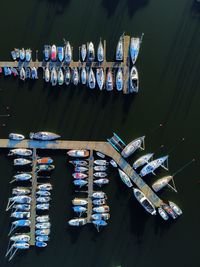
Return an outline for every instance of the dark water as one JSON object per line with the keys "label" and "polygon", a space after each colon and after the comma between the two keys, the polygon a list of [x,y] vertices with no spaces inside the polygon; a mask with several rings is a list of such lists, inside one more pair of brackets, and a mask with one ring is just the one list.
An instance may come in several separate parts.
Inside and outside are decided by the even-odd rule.
{"label": "dark water", "polygon": [[[158,217],[149,217],[132,196],[132,192],[123,186],[115,170],[110,173],[111,182],[105,190],[108,194],[108,203],[111,208],[111,219],[108,227],[98,234],[92,226],[88,225],[80,229],[72,229],[67,226],[67,220],[73,216],[71,209],[71,200],[75,195],[71,177],[72,168],[67,164],[65,153],[48,153],[54,157],[57,168],[51,177],[54,186],[52,206],[50,210],[52,225],[51,241],[43,252],[33,248],[28,252],[17,256],[10,264],[4,258],[8,242],[8,234],[10,223],[9,215],[4,212],[12,188],[8,183],[14,172],[11,163],[5,156],[5,150],[0,153],[1,179],[0,202],[0,266],[35,267],[69,266],[74,267],[115,267],[119,265],[123,267],[199,266],[199,225],[200,217],[198,204],[200,200],[199,189],[199,175],[198,170],[200,145],[198,140],[200,133],[199,119],[200,89],[199,73],[200,65],[200,8],[189,0],[164,1],[154,0],[89,0],[81,1],[41,0],[2,1],[0,10],[1,24],[0,60],[10,60],[9,52],[14,47],[30,47],[41,51],[44,43],[62,44],[63,37],[70,40],[74,48],[74,53],[78,55],[78,45],[91,39],[97,45],[100,36],[107,41],[107,59],[113,59],[115,46],[119,36],[123,31],[131,35],[145,34],[137,65],[140,77],[140,91],[138,95],[123,96],[116,93],[92,92],[84,87],[60,87],[52,88],[41,81],[23,83],[15,79],[0,77],[0,104],[1,114],[11,113],[10,118],[0,117],[0,137],[5,139],[10,131],[22,132],[27,135],[30,131],[47,130],[60,133],[64,139],[79,140],[105,140],[115,131],[127,142],[146,133],[146,151],[156,151],[157,156],[164,154],[171,150],[169,164],[171,174],[186,162],[195,157],[197,162],[175,178],[179,194],[166,190],[160,194],[164,200],[172,199],[181,206],[185,213],[178,221],[165,223]],[[161,122],[165,127],[155,130]],[[159,171],[158,177],[167,173]],[[185,137],[185,142],[180,143],[181,137]],[[158,150],[161,144],[165,145],[163,149]],[[151,181],[151,176],[145,179]]]}

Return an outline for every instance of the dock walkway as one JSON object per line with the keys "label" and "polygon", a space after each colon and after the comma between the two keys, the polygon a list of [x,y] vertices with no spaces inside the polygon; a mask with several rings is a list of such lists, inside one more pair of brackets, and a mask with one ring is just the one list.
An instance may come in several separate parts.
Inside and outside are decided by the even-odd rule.
{"label": "dock walkway", "polygon": [[93,165],[94,163],[93,150],[90,150],[89,164],[88,181],[88,197],[87,202],[88,200],[87,211],[87,222],[89,223],[91,222],[92,208],[93,207],[92,202],[93,186],[93,179],[94,181],[93,174]]}

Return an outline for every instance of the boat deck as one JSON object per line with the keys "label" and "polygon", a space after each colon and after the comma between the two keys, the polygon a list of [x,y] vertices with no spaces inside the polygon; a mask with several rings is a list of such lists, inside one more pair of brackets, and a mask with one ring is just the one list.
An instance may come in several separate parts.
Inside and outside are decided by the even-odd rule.
{"label": "boat deck", "polygon": [[[126,35],[124,37],[124,59],[123,61],[115,62],[110,62],[106,60],[106,42],[104,39],[104,60],[102,63],[98,62],[89,62],[73,61],[73,60],[68,64],[64,62],[54,61],[56,62],[48,61],[49,62],[43,61],[38,61],[37,59],[34,61],[27,62],[23,61],[0,61],[0,67],[7,67],[20,68],[25,67],[23,68],[30,67],[43,68],[43,69],[47,66],[51,68],[53,67],[58,68],[62,67],[64,68],[68,66],[71,68],[78,67],[76,68],[88,67],[97,68],[101,67],[104,69],[104,73],[106,73],[107,69],[111,69],[116,70],[114,69],[122,68],[124,76],[124,84],[123,93],[128,95],[129,91],[129,84],[128,79],[129,81],[130,63],[130,55],[129,51],[130,41],[130,36]],[[117,73],[113,73],[114,79],[115,81],[115,74]]]}

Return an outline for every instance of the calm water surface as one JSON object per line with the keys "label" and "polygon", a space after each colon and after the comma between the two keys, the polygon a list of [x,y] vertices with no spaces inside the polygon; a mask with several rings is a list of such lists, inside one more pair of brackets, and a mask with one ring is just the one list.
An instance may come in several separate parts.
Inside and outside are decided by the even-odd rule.
{"label": "calm water surface", "polygon": [[[140,79],[140,92],[137,96],[131,95],[125,96],[115,93],[91,91],[84,87],[51,87],[40,81],[22,83],[16,79],[0,77],[0,104],[1,114],[11,113],[10,118],[0,117],[0,137],[5,139],[10,131],[22,132],[27,135],[30,131],[47,130],[60,133],[65,140],[105,140],[115,131],[127,142],[141,135],[146,134],[146,151],[156,151],[156,157],[171,151],[169,163],[171,175],[186,162],[195,157],[198,161],[175,178],[179,194],[166,190],[159,194],[164,200],[172,199],[184,209],[184,215],[175,222],[164,223],[159,217],[149,217],[132,196],[132,192],[122,184],[115,169],[110,171],[111,182],[105,189],[108,195],[108,203],[111,208],[111,219],[108,226],[98,234],[92,226],[88,225],[80,229],[72,229],[67,226],[67,220],[73,216],[71,209],[71,200],[75,195],[71,177],[72,169],[67,163],[65,152],[47,153],[55,159],[56,169],[52,176],[53,189],[52,196],[53,200],[50,212],[52,227],[51,240],[44,251],[33,248],[28,252],[18,256],[9,264],[4,257],[7,247],[10,222],[9,215],[4,211],[11,192],[9,181],[14,173],[11,162],[5,155],[6,151],[1,151],[0,157],[1,175],[0,206],[0,266],[33,267],[51,267],[55,266],[86,267],[134,267],[199,266],[199,226],[200,216],[198,204],[200,200],[200,188],[198,171],[200,146],[199,142],[200,128],[199,123],[200,87],[199,73],[200,65],[200,13],[191,0],[162,1],[158,0],[73,0],[40,0],[2,1],[0,10],[1,28],[0,60],[10,60],[10,50],[14,47],[29,47],[40,50],[39,57],[44,43],[62,44],[63,37],[70,40],[73,45],[76,60],[80,43],[91,40],[97,45],[100,37],[107,40],[107,59],[112,60],[119,35],[123,32],[132,35],[139,35],[144,32],[144,40],[137,63]],[[154,178],[148,177],[144,178],[151,183]],[[158,178],[167,173],[159,171]],[[163,123],[163,127],[157,130],[159,123]],[[165,148],[158,149],[163,143]],[[185,142],[179,142],[185,136]],[[131,163],[136,158],[130,158]]]}

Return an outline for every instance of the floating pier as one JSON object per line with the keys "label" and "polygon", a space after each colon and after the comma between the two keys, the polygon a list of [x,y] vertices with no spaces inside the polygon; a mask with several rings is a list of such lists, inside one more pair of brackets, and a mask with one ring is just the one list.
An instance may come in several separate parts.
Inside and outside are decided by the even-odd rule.
{"label": "floating pier", "polygon": [[93,206],[92,202],[93,186],[94,179],[93,174],[93,167],[94,163],[93,150],[90,150],[89,164],[88,179],[88,197],[87,202],[88,200],[87,211],[87,222],[90,223],[91,221],[92,210]]}
{"label": "floating pier", "polygon": [[[65,62],[55,61],[39,61],[36,57],[36,61],[32,61],[32,59],[30,62],[24,61],[0,61],[0,67],[9,67],[21,69],[22,67],[27,68],[27,67],[32,68],[32,67],[45,69],[43,68],[47,67],[51,68],[55,67],[57,69],[61,68],[61,67],[65,69],[67,67],[73,68],[78,67],[76,68],[81,69],[82,67],[91,68],[103,68],[104,72],[105,73],[106,73],[108,69],[114,70],[120,68],[123,70],[123,77],[124,81],[123,86],[123,93],[126,94],[130,93],[129,87],[130,65],[130,54],[129,50],[130,46],[130,37],[129,35],[125,35],[123,36],[124,48],[124,57],[122,61],[110,62],[106,60],[106,42],[104,39],[104,61],[102,62],[90,62],[74,61],[72,60],[69,65]],[[113,77],[115,78],[115,74]]]}

